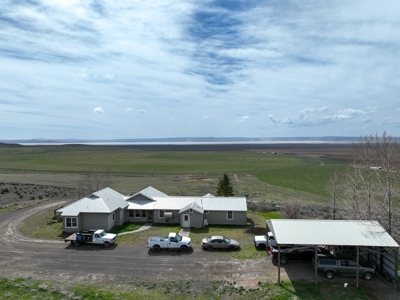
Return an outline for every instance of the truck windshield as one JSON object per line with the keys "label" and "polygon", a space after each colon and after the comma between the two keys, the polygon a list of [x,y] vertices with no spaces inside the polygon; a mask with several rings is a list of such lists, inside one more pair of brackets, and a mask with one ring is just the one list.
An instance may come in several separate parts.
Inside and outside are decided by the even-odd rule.
{"label": "truck windshield", "polygon": [[100,233],[100,236],[103,237],[108,233],[105,231],[104,231]]}
{"label": "truck windshield", "polygon": [[182,239],[182,237],[180,235],[176,234],[176,237],[177,241],[181,241]]}

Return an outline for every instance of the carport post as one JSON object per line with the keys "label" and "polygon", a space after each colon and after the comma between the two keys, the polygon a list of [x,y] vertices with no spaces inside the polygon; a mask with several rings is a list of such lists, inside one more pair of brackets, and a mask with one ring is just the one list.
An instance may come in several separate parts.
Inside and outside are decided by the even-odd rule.
{"label": "carport post", "polygon": [[315,276],[315,284],[317,284],[317,270],[318,260],[317,262],[318,254],[317,256],[318,251],[318,247],[316,244],[315,247],[314,252],[315,250],[314,260]]}
{"label": "carport post", "polygon": [[400,292],[399,281],[399,276],[397,275],[398,271],[397,272],[398,268],[399,261],[398,256],[399,258],[399,248],[397,247],[395,251],[395,266],[394,270],[395,276],[394,275],[395,284],[397,292]]}
{"label": "carport post", "polygon": [[280,246],[278,243],[278,285],[280,285]]}
{"label": "carport post", "polygon": [[359,248],[360,247],[356,246],[356,286],[358,289],[359,285]]}

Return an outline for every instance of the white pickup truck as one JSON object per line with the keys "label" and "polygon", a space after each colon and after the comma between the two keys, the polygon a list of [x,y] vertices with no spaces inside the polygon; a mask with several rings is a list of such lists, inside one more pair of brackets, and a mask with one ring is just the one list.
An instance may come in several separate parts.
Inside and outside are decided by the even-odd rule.
{"label": "white pickup truck", "polygon": [[268,232],[267,237],[266,235],[258,236],[254,236],[254,244],[257,248],[264,249],[268,246],[277,246],[277,244],[272,232]]}
{"label": "white pickup truck", "polygon": [[112,244],[114,244],[117,239],[117,238],[116,234],[108,233],[104,230],[103,229],[99,229],[97,230],[87,230],[72,234],[72,235],[65,239],[65,242],[71,242],[75,247],[79,247],[82,243],[87,243],[100,244],[105,245],[103,246],[107,248]]}
{"label": "white pickup truck", "polygon": [[188,237],[183,237],[175,233],[171,232],[167,238],[166,236],[160,237],[151,237],[149,238],[147,243],[147,247],[151,249],[155,252],[160,252],[162,248],[163,249],[177,250],[178,249],[184,252],[188,251],[191,246],[192,246],[191,239]]}

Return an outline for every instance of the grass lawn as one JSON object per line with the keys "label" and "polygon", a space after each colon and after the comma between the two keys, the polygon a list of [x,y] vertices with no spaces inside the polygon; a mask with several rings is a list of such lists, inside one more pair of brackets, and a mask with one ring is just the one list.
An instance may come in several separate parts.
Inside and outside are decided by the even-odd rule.
{"label": "grass lawn", "polygon": [[251,288],[238,287],[234,281],[213,281],[209,282],[186,280],[175,281],[159,280],[142,282],[137,280],[126,285],[107,285],[107,288],[100,288],[96,285],[82,284],[71,284],[31,280],[32,279],[19,278],[12,280],[5,278],[0,278],[0,299],[51,299],[55,300],[62,299],[124,299],[128,300],[145,299],[201,299],[205,300],[212,299],[261,299],[280,300],[293,299],[306,300],[310,299],[321,300],[334,300],[338,299],[351,300],[368,300],[362,289],[358,289],[352,284],[346,290],[346,294],[343,294],[343,288],[338,283],[332,282],[312,283],[303,281],[293,282],[282,282],[281,287],[275,283],[259,282],[257,287]]}

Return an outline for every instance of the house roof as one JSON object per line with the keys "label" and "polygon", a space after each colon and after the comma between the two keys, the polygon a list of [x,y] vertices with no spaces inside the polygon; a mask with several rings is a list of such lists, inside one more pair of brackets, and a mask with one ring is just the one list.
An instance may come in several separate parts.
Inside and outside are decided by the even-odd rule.
{"label": "house roof", "polygon": [[278,244],[299,244],[322,245],[364,246],[389,247],[400,247],[379,223],[378,221],[368,220],[294,220],[275,219],[266,221]]}
{"label": "house roof", "polygon": [[127,199],[128,209],[139,210],[153,210],[156,202],[152,200],[131,200],[133,201],[128,200]]}
{"label": "house roof", "polygon": [[192,204],[193,202],[195,203],[204,210],[215,211],[247,211],[247,205],[245,197],[187,197],[181,196],[175,197],[169,196],[171,197],[154,197],[155,202],[154,209],[157,210],[180,210],[185,207]]}
{"label": "house roof", "polygon": [[152,199],[153,197],[160,196],[164,197],[168,195],[156,189],[151,186],[150,186],[132,195],[126,196],[124,198],[125,200],[129,200],[137,196],[138,195],[142,195],[149,199]]}
{"label": "house roof", "polygon": [[180,210],[179,213],[181,213],[186,211],[190,209],[191,209],[202,214],[204,213],[204,210],[198,203],[194,202],[190,203],[192,204],[187,205]]}
{"label": "house roof", "polygon": [[56,211],[61,212],[61,216],[77,216],[81,213],[110,213],[114,211],[119,208],[123,209],[127,207],[128,203],[123,199],[123,195],[108,187],[72,203]]}

